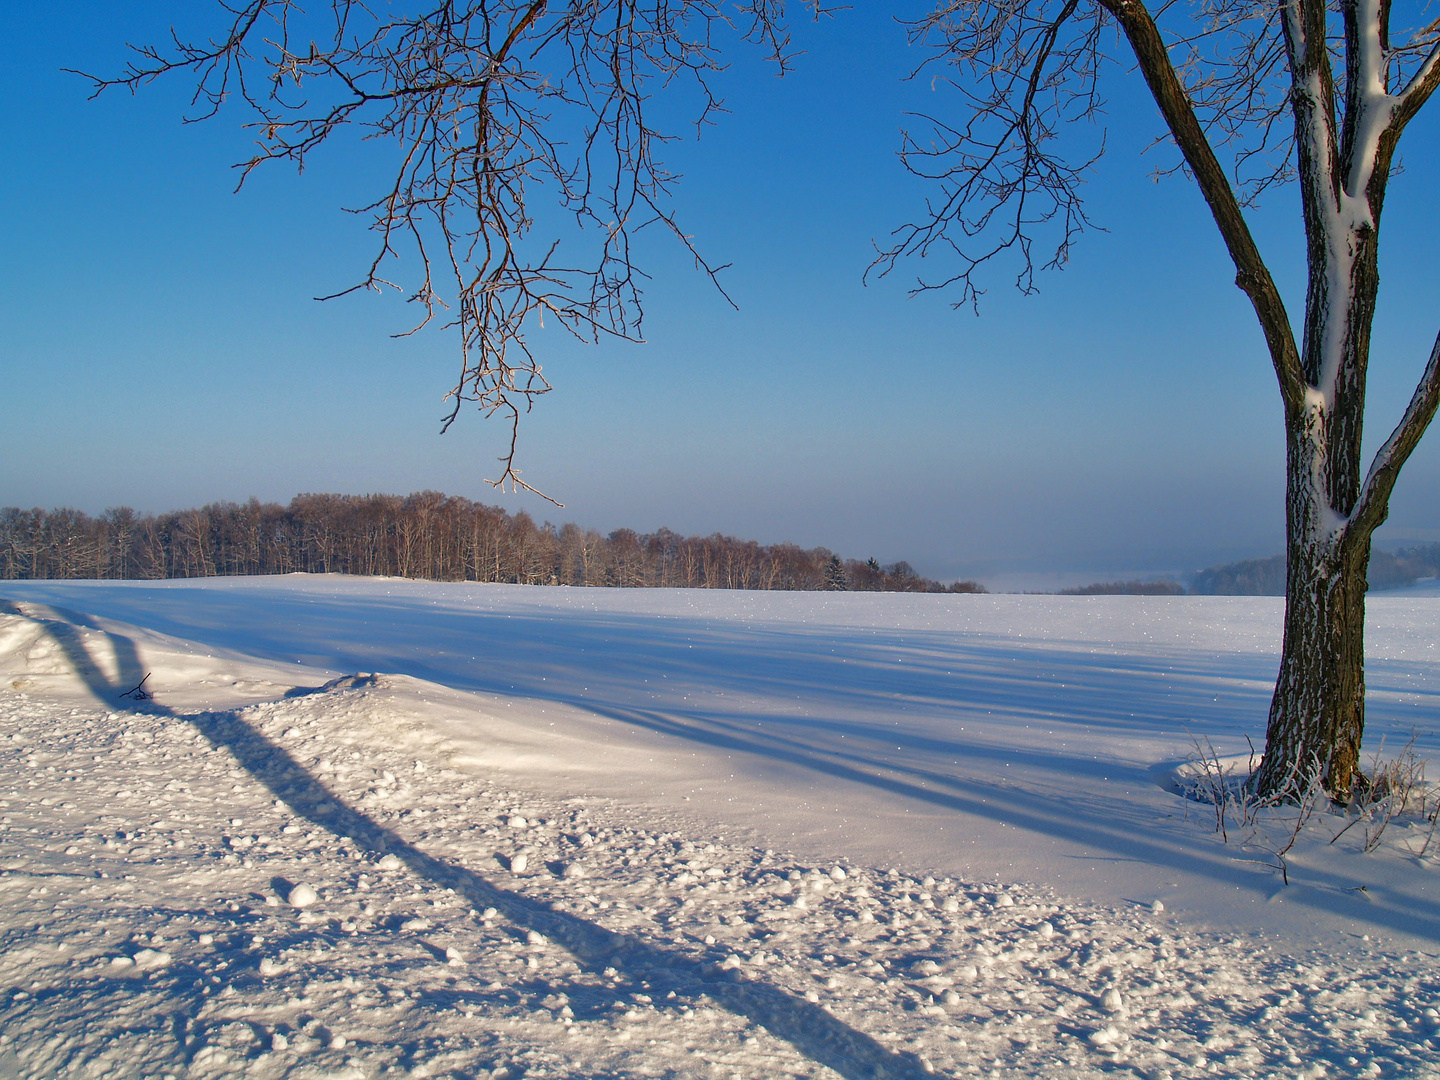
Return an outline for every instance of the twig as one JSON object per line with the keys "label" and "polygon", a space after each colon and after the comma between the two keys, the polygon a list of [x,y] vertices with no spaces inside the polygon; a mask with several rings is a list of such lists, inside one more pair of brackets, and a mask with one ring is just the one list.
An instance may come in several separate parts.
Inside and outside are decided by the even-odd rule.
{"label": "twig", "polygon": [[150,673],[146,673],[142,679],[136,686],[118,696],[122,698],[132,698],[135,700],[149,700],[154,696],[144,689],[144,685],[150,676]]}

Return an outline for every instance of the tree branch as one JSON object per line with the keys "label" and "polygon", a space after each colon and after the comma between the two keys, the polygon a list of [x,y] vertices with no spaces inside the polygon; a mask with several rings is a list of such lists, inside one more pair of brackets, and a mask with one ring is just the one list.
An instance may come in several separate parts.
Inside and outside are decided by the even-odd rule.
{"label": "tree branch", "polygon": [[[497,485],[535,491],[514,468],[519,420],[550,387],[528,335],[551,319],[575,338],[642,340],[644,274],[633,260],[632,237],[648,224],[658,224],[679,240],[712,281],[722,268],[705,262],[666,204],[675,180],[658,156],[670,136],[651,121],[647,104],[656,87],[690,88],[699,124],[722,107],[711,82],[722,66],[718,36],[723,33],[757,44],[785,70],[784,0],[588,0],[584,3],[541,0],[429,0],[425,4],[365,5],[352,0],[330,0],[307,12],[296,0],[219,0],[225,29],[199,46],[175,37],[165,50],[145,46],[118,79],[91,78],[96,88],[136,87],[169,72],[188,71],[208,116],[229,100],[249,107],[260,146],[239,168],[242,180],[260,166],[284,160],[303,170],[309,156],[346,128],[390,146],[393,164],[378,198],[352,211],[367,216],[379,241],[360,282],[331,296],[412,279],[408,299],[420,308],[410,334],[447,309],[463,363],[441,429],[454,422],[465,402],[511,422]],[[536,236],[548,218],[532,204],[537,191],[553,201],[575,227]],[[819,16],[819,2],[801,0]]]}
{"label": "tree branch", "polygon": [[1437,41],[1422,64],[1399,94],[1394,123],[1403,126],[1417,113],[1440,86],[1440,41]]}
{"label": "tree branch", "polygon": [[1402,419],[1385,443],[1376,453],[1347,529],[1347,541],[1353,535],[1357,540],[1368,537],[1387,517],[1391,492],[1401,469],[1417,445],[1440,405],[1440,335],[1438,335],[1428,363]]}
{"label": "tree branch", "polygon": [[1260,323],[1287,408],[1297,410],[1303,406],[1306,385],[1294,336],[1284,303],[1246,223],[1238,197],[1205,134],[1154,21],[1141,0],[1099,0],[1120,23],[1153,96],[1210,209],[1237,270],[1236,284],[1249,296]]}
{"label": "tree branch", "polygon": [[1083,0],[1025,0],[1015,5],[992,5],[982,0],[945,0],[932,15],[910,26],[911,40],[936,49],[936,55],[911,74],[916,78],[928,63],[939,61],[969,72],[977,89],[946,79],[962,96],[971,119],[956,127],[927,115],[934,137],[928,141],[905,132],[900,158],[916,176],[941,181],[944,197],[928,204],[926,216],[895,231],[892,247],[878,251],[870,270],[888,275],[902,256],[941,252],[958,259],[960,269],[946,277],[918,281],[914,292],[960,287],[956,305],[976,304],[983,291],[976,278],[980,268],[1010,252],[1019,264],[1015,285],[1024,293],[1034,291],[1035,243],[1047,225],[1055,238],[1053,251],[1037,268],[1057,268],[1067,261],[1071,244],[1089,223],[1079,193],[1085,176],[1104,149],[1072,165],[1052,145],[1079,120],[1095,118],[1101,106],[1094,88],[1100,65],[1099,33],[1104,19],[1090,3],[1084,18],[1077,18]]}

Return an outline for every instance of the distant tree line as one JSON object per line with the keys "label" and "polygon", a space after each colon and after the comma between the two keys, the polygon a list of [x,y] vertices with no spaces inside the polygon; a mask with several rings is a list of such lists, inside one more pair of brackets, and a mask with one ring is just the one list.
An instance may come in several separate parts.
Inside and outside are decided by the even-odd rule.
{"label": "distant tree line", "polygon": [[[1285,595],[1285,557],[1279,555],[1266,559],[1248,560],[1207,569],[1196,576],[1192,591],[1198,594],[1223,595]],[[1404,587],[1424,578],[1440,576],[1440,544],[1428,544],[1392,551],[1372,549],[1367,575],[1369,588],[1379,590]]]}
{"label": "distant tree line", "polygon": [[410,496],[301,494],[288,504],[223,502],[159,515],[141,514],[127,507],[112,508],[95,518],[75,509],[0,509],[0,579],[157,579],[304,572],[406,577],[433,580],[588,586],[984,593],[975,581],[958,581],[948,586],[919,575],[906,561],[883,566],[876,561],[843,560],[825,547],[805,549],[793,544],[764,545],[728,536],[685,537],[666,529],[644,535],[622,528],[605,535],[573,524],[536,524],[530,516],[427,490]]}
{"label": "distant tree line", "polygon": [[[1264,595],[1283,596],[1285,592],[1285,557],[1280,555],[1269,558],[1247,560],[1206,569],[1197,576],[1193,586],[1195,593],[1211,595]],[[1372,550],[1372,563],[1383,554],[1377,550]]]}
{"label": "distant tree line", "polygon": [[[1246,560],[1207,569],[1197,574],[1190,590],[1174,580],[1104,582],[1059,590],[1061,595],[1183,595],[1188,592],[1200,595],[1285,595],[1286,557],[1278,555],[1270,558]],[[1401,588],[1422,579],[1440,576],[1440,544],[1429,544],[1393,551],[1373,549],[1367,575],[1369,587],[1374,590]]]}

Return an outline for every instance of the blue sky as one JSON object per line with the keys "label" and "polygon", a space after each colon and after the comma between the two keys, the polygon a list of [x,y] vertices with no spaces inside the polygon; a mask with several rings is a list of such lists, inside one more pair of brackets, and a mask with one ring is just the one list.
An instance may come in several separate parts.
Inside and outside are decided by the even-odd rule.
{"label": "blue sky", "polygon": [[[10,4],[0,14],[6,167],[0,175],[7,214],[0,265],[0,378],[7,406],[0,430],[0,505],[132,506],[154,511],[252,495],[284,502],[299,491],[446,491],[608,530],[622,525],[828,545],[848,556],[909,560],[926,574],[1035,586],[1121,573],[1180,572],[1282,549],[1280,405],[1258,331],[1199,197],[1183,178],[1152,182],[1155,155],[1141,156],[1158,123],[1131,73],[1114,67],[1109,82],[1109,153],[1090,184],[1091,231],[1036,296],[1022,297],[997,274],[976,318],[936,295],[906,296],[916,265],[864,286],[873,244],[918,211],[926,191],[894,157],[905,109],[934,102],[927,85],[900,79],[913,60],[887,5],[867,5],[795,31],[803,54],[783,81],[743,55],[723,78],[729,113],[699,141],[674,145],[666,158],[685,175],[674,206],[740,307],[733,311],[672,245],[648,244],[647,343],[580,348],[553,334],[535,339],[555,387],[521,431],[524,477],[566,504],[560,511],[530,496],[500,496],[486,485],[505,432],[471,414],[442,438],[436,431],[455,366],[454,342],[439,333],[395,340],[410,314],[396,298],[359,295],[321,305],[310,298],[350,285],[369,257],[370,233],[339,207],[360,202],[378,161],[353,148],[315,158],[303,178],[279,168],[234,193],[231,164],[248,153],[238,114],[182,126],[186,87],[179,81],[88,102],[85,83],[60,68],[119,69],[125,41],[160,40],[172,18],[195,20],[199,5],[70,4],[63,28],[52,11]],[[1383,438],[1405,404],[1437,329],[1439,220],[1426,201],[1439,165],[1434,114],[1413,127],[1386,212],[1382,298],[1372,368],[1369,443]],[[1440,540],[1440,438],[1430,435],[1405,471],[1385,534],[1393,540]],[[1290,193],[1272,198],[1254,223],[1295,313],[1304,283]]]}

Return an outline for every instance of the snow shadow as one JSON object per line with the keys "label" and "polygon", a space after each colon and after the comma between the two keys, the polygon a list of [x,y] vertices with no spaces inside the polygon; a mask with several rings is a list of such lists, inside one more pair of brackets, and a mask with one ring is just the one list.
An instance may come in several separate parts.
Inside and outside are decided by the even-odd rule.
{"label": "snow shadow", "polygon": [[[627,934],[616,932],[498,886],[472,870],[431,856],[399,835],[343,802],[288,752],[245,721],[239,711],[183,714],[153,700],[127,704],[131,709],[194,726],[215,747],[228,749],[240,765],[301,818],[378,856],[392,853],[413,873],[440,887],[452,888],[477,908],[493,907],[515,926],[539,933],[567,950],[582,967],[596,973],[612,967],[631,980],[645,980],[661,991],[675,990],[677,1003],[705,995],[718,1006],[761,1026],[808,1058],[849,1080],[872,1080],[877,1077],[916,1080],[928,1075],[916,1054],[894,1052],[820,1007],[778,987]],[[138,670],[138,653],[132,640],[90,625],[114,646],[116,655],[132,658],[136,666],[121,663],[119,678],[111,680],[94,661],[78,633],[68,633],[58,620],[36,620],[60,649],[97,699],[108,704],[117,703],[132,670]],[[6,612],[34,618],[17,608]]]}
{"label": "snow shadow", "polygon": [[[0,597],[0,614],[16,616],[38,625],[62,652],[71,668],[95,697],[111,707],[132,704],[122,696],[140,685],[146,674],[134,642],[127,637],[105,631],[84,613],[32,603],[23,606]],[[104,671],[85,643],[82,630],[101,636],[112,651],[116,674],[113,680]]]}
{"label": "snow shadow", "polygon": [[[718,751],[717,759],[748,758],[766,772],[781,763],[795,776],[838,782],[1063,841],[1074,861],[1129,864],[1197,876],[1268,901],[1279,886],[1266,853],[1204,844],[1187,829],[1158,828],[1153,801],[1124,797],[1123,788],[1154,789],[1153,761],[1124,760],[1127,739],[1168,743],[1168,761],[1189,730],[1235,741],[1250,720],[1265,718],[1277,662],[1271,655],[1080,648],[1066,642],[996,641],[980,635],[906,629],[736,623],[696,617],[573,610],[535,613],[417,609],[411,600],[367,597],[356,605],[368,622],[364,638],[338,637],[330,664],[375,664],[449,687],[571,707],[685,745]],[[1399,932],[1440,941],[1440,913],[1423,897],[1400,892],[1365,904],[1364,919]],[[1305,887],[1285,890],[1286,901],[1344,917],[1355,917],[1355,877],[1321,866],[1306,866]],[[321,612],[294,616],[334,627],[349,597],[306,597]],[[1371,685],[1402,684],[1412,676],[1409,664],[1372,665]],[[1025,726],[1066,734],[1028,740]],[[1383,710],[1373,710],[1370,728],[1384,732]],[[424,635],[427,649],[407,648]]]}

